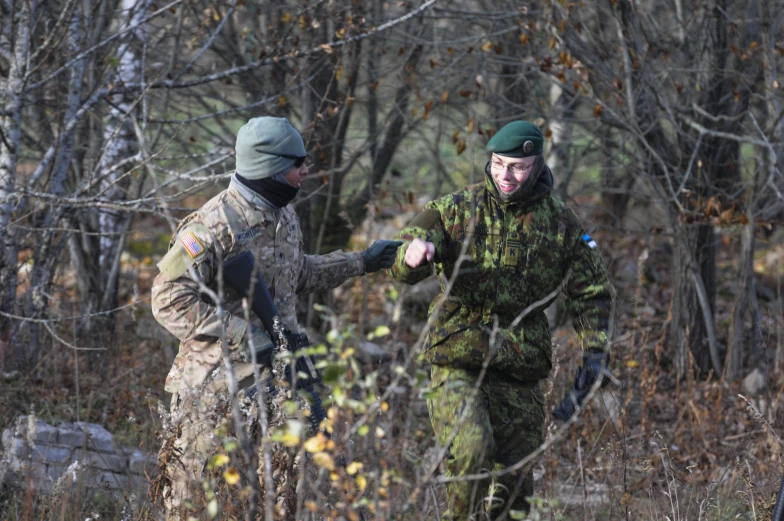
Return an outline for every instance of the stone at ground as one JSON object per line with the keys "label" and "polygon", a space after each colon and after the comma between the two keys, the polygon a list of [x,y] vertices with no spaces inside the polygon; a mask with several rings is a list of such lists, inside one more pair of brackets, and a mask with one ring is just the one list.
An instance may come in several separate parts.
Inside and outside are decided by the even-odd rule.
{"label": "stone at ground", "polygon": [[752,372],[745,377],[742,383],[743,388],[746,394],[750,396],[755,396],[761,392],[766,386],[766,378],[763,372],[759,368],[755,368]]}
{"label": "stone at ground", "polygon": [[22,416],[15,422],[13,427],[2,432],[3,457],[9,471],[5,473],[4,481],[11,486],[24,487],[29,485],[33,490],[42,493],[51,493],[67,469],[74,469],[75,473],[84,475],[83,483],[90,489],[127,489],[129,485],[141,491],[146,487],[147,477],[153,474],[157,468],[155,455],[117,446],[111,433],[100,425],[84,422],[69,423],[65,421],[56,428],[37,418]]}

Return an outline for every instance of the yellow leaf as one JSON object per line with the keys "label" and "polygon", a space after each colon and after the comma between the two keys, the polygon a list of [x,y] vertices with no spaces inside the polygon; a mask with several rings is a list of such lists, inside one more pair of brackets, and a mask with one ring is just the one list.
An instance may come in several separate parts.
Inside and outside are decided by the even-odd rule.
{"label": "yellow leaf", "polygon": [[281,107],[282,106],[286,105],[287,101],[287,97],[285,95],[281,95],[278,100],[278,103]]}
{"label": "yellow leaf", "polygon": [[293,447],[297,446],[300,442],[300,437],[290,432],[284,432],[280,437],[280,442],[287,447]]}
{"label": "yellow leaf", "polygon": [[376,327],[372,334],[373,338],[376,338],[385,336],[390,334],[391,330],[388,326],[384,325],[381,325]]}
{"label": "yellow leaf", "polygon": [[385,401],[381,403],[380,407],[382,411],[382,412],[386,412],[389,410],[389,406],[388,402]]}
{"label": "yellow leaf", "polygon": [[342,79],[343,75],[343,68],[342,66],[337,68],[335,73],[336,77],[336,80],[339,81]]}
{"label": "yellow leaf", "polygon": [[387,498],[388,496],[388,492],[386,488],[384,487],[379,487],[378,490],[379,496],[383,498]]}
{"label": "yellow leaf", "polygon": [[223,454],[218,454],[213,456],[208,464],[208,468],[211,469],[219,468],[228,463],[229,463],[230,459],[227,455]]}
{"label": "yellow leaf", "polygon": [[324,468],[331,471],[334,470],[334,464],[333,460],[331,456],[325,452],[318,452],[313,455],[313,460],[315,464],[319,467]]}
{"label": "yellow leaf", "polygon": [[292,17],[291,13],[289,12],[285,12],[281,17],[281,21],[285,23],[287,23],[291,21]]}
{"label": "yellow leaf", "polygon": [[340,478],[340,474],[334,471],[333,471],[331,472],[330,473],[330,480],[334,482],[334,481],[338,481]]}
{"label": "yellow leaf", "polygon": [[307,509],[314,513],[318,511],[318,505],[313,501],[306,501],[304,505]]}
{"label": "yellow leaf", "polygon": [[358,473],[357,472],[363,468],[363,464],[360,462],[351,462],[346,468],[346,473],[350,475],[354,475]]}
{"label": "yellow leaf", "polygon": [[367,479],[362,475],[358,475],[355,479],[357,485],[361,492],[363,493],[367,486]]}
{"label": "yellow leaf", "polygon": [[375,436],[378,438],[382,438],[385,436],[385,432],[382,428],[377,426],[375,430]]}
{"label": "yellow leaf", "polygon": [[240,475],[237,470],[232,467],[228,468],[223,474],[225,481],[230,485],[234,485],[238,483],[240,479]]}
{"label": "yellow leaf", "polygon": [[529,42],[529,38],[527,34],[521,34],[519,38],[519,40],[520,44],[525,45]]}
{"label": "yellow leaf", "polygon": [[322,452],[326,447],[327,439],[324,434],[319,432],[317,435],[307,440],[303,445],[306,451],[313,453]]}
{"label": "yellow leaf", "polygon": [[484,45],[483,43],[482,50],[486,52],[487,52],[492,49],[494,44],[490,41],[487,41]]}
{"label": "yellow leaf", "polygon": [[625,363],[627,368],[635,368],[639,366],[640,365],[638,361],[634,360],[630,360]]}

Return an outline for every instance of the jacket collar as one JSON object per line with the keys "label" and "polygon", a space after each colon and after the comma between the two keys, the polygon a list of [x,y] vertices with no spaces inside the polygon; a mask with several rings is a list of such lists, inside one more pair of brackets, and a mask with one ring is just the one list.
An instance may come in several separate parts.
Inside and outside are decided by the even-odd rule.
{"label": "jacket collar", "polygon": [[265,211],[273,211],[278,209],[266,199],[254,191],[245,186],[236,179],[236,174],[232,176],[229,187],[239,193],[240,196],[248,202],[259,207],[260,208]]}

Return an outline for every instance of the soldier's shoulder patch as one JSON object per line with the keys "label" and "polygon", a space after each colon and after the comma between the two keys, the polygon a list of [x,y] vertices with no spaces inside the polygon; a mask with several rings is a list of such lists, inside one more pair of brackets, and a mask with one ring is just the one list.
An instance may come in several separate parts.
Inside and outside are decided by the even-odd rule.
{"label": "soldier's shoulder patch", "polygon": [[586,234],[583,235],[582,239],[591,249],[595,249],[597,246],[597,244],[590,235],[586,233]]}
{"label": "soldier's shoulder patch", "polygon": [[194,259],[203,254],[204,254],[204,248],[196,236],[192,231],[188,231],[180,237],[180,242],[190,257]]}
{"label": "soldier's shoulder patch", "polygon": [[194,259],[185,249],[181,241],[177,241],[169,251],[160,261],[157,265],[161,273],[165,274],[169,280],[176,280],[185,274],[189,267],[194,264]]}
{"label": "soldier's shoulder patch", "polygon": [[440,218],[440,213],[437,209],[427,208],[412,219],[408,226],[418,227],[427,230],[431,228]]}
{"label": "soldier's shoulder patch", "polygon": [[188,226],[178,234],[177,239],[174,243],[169,251],[161,260],[157,265],[161,272],[165,274],[169,280],[174,280],[182,276],[187,272],[188,268],[197,264],[201,259],[205,252],[205,247],[202,240],[198,238],[197,234],[204,236],[204,234],[209,234],[209,230],[206,226],[199,224],[194,224]]}

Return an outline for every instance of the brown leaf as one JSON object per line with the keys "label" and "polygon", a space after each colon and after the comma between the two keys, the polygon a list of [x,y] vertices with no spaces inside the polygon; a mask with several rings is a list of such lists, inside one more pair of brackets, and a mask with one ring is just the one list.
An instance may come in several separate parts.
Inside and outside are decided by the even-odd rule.
{"label": "brown leaf", "polygon": [[456,149],[457,150],[457,154],[460,155],[465,151],[466,147],[466,143],[464,139],[460,139],[457,144]]}
{"label": "brown leaf", "polygon": [[449,91],[444,91],[441,96],[441,103],[446,103],[449,97]]}
{"label": "brown leaf", "polygon": [[467,125],[467,131],[469,134],[473,132],[475,123],[473,119],[472,118],[468,120]]}
{"label": "brown leaf", "polygon": [[603,110],[603,106],[601,104],[597,104],[594,108],[593,115],[594,113],[594,117],[598,117],[597,118],[601,116]]}
{"label": "brown leaf", "polygon": [[723,226],[728,226],[732,223],[733,215],[733,211],[730,207],[730,209],[726,210],[720,214],[720,221]]}
{"label": "brown leaf", "polygon": [[449,56],[453,56],[454,52],[454,49],[452,47],[448,47],[447,49],[447,53]]}
{"label": "brown leaf", "polygon": [[549,128],[547,128],[544,133],[544,137],[548,140],[550,140],[552,137],[553,133],[551,129]]}
{"label": "brown leaf", "polygon": [[456,144],[458,141],[460,135],[460,131],[459,130],[455,130],[452,136],[452,140],[453,144]]}
{"label": "brown leaf", "polygon": [[414,194],[412,191],[408,191],[408,195],[407,193],[409,203],[412,204],[414,203]]}
{"label": "brown leaf", "polygon": [[521,45],[527,45],[529,42],[529,37],[528,35],[524,33],[519,36],[519,41]]}
{"label": "brown leaf", "polygon": [[467,89],[462,89],[459,91],[459,95],[462,97],[469,97],[472,93],[472,91]]}

